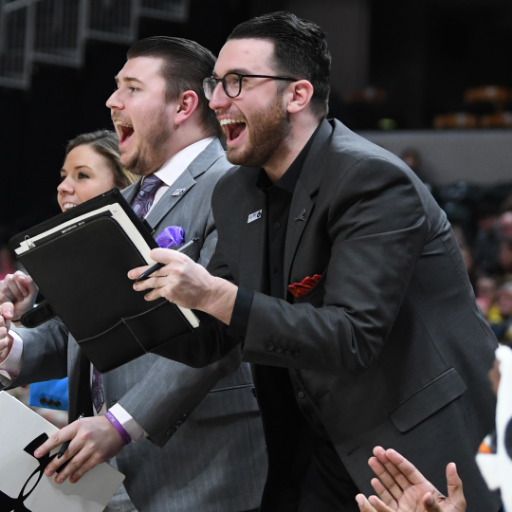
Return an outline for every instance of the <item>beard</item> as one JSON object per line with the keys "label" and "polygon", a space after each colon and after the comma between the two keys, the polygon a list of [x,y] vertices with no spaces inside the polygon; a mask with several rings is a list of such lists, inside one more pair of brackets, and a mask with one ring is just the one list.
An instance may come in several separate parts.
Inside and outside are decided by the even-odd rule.
{"label": "beard", "polygon": [[235,165],[241,165],[251,167],[263,167],[276,152],[284,140],[290,132],[290,127],[288,115],[282,104],[282,95],[277,93],[271,105],[265,110],[261,110],[251,115],[250,130],[246,149],[227,148],[227,158],[229,162]]}
{"label": "beard", "polygon": [[164,164],[166,159],[165,154],[166,147],[171,136],[171,129],[164,108],[156,114],[147,118],[147,122],[138,131],[138,135],[139,143],[134,152],[128,160],[124,160],[121,154],[121,164],[129,171],[137,175],[144,176],[151,174],[157,170]]}

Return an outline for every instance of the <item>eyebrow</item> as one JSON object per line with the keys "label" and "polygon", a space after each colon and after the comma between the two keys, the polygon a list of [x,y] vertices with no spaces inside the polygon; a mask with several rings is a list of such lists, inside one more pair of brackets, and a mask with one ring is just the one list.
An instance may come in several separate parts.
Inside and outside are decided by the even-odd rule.
{"label": "eyebrow", "polygon": [[[134,77],[125,77],[121,80],[124,82],[136,82],[141,84],[145,84],[141,80]],[[114,77],[117,84],[119,84],[119,75],[117,75]]]}
{"label": "eyebrow", "polygon": [[[224,76],[230,73],[236,73],[244,75],[248,75],[253,74],[255,73],[251,73],[250,70],[249,70],[245,68],[237,68],[230,70],[225,73]],[[213,75],[214,77],[219,78],[219,76],[214,70]]]}
{"label": "eyebrow", "polygon": [[[93,169],[86,165],[79,165],[74,167],[74,170],[78,170],[83,168],[87,168],[88,169],[93,170]],[[65,168],[62,168],[60,171],[61,173],[66,172],[67,172]]]}

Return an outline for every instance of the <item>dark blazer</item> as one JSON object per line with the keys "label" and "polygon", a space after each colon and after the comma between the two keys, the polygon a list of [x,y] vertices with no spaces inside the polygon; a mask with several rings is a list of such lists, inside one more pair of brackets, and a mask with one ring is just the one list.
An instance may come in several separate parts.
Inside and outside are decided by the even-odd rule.
{"label": "dark blazer", "polygon": [[[340,457],[359,489],[370,494],[372,473],[367,464],[375,444],[395,448],[412,461],[440,490],[446,491],[445,469],[447,462],[455,461],[465,486],[469,512],[495,511],[501,505],[488,491],[473,460],[481,439],[492,429],[495,403],[487,378],[497,344],[475,302],[460,251],[448,221],[423,184],[403,162],[385,150],[354,134],[338,121],[323,121],[305,162],[294,193],[287,228],[284,261],[286,285],[302,281],[306,276],[323,275],[317,286],[302,299],[279,300],[266,295],[266,196],[255,186],[259,170],[247,168],[229,171],[219,182],[214,193],[213,210],[220,239],[209,266],[210,271],[255,292],[243,345],[244,360],[255,364],[253,370],[269,453],[269,473],[261,510],[294,510],[306,448],[302,437],[307,427],[297,410],[286,369],[295,372],[310,397]],[[212,321],[209,328],[216,331],[215,344],[205,329],[192,340],[180,340],[168,355],[192,365],[206,364],[240,342],[233,330]],[[262,219],[248,223],[248,215],[262,209]]]}

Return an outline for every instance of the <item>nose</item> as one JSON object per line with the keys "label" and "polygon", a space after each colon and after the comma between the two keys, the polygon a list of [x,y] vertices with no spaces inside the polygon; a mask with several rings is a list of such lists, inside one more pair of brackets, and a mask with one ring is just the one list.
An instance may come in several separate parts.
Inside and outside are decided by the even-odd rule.
{"label": "nose", "polygon": [[209,107],[213,110],[225,109],[229,107],[231,103],[231,99],[225,92],[221,82],[219,82],[216,86],[212,93],[210,98]]}
{"label": "nose", "polygon": [[115,90],[108,99],[106,103],[106,106],[111,109],[115,109],[118,110],[123,108],[123,104],[120,97],[119,92],[119,90]]}
{"label": "nose", "polygon": [[71,178],[68,176],[66,176],[57,187],[58,194],[62,196],[63,195],[71,195],[75,192],[74,191],[71,181]]}

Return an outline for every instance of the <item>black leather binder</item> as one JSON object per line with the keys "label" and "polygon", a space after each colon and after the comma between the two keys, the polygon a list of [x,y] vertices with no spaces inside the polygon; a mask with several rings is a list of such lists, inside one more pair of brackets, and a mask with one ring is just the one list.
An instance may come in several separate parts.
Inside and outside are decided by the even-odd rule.
{"label": "black leather binder", "polygon": [[149,258],[149,251],[157,246],[149,230],[136,215],[118,190],[114,189],[11,238],[9,244],[44,295],[46,302],[22,317],[22,324],[28,327],[34,327],[56,315],[62,320],[89,359],[100,372],[107,372],[159,347],[198,326],[199,321],[192,311],[181,308],[164,299],[148,302],[144,299],[145,293],[133,291],[133,281],[127,278],[128,271],[136,267],[153,263]]}

